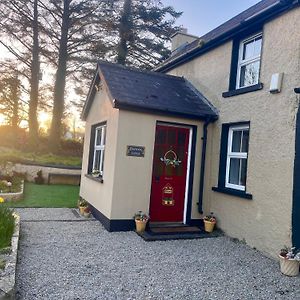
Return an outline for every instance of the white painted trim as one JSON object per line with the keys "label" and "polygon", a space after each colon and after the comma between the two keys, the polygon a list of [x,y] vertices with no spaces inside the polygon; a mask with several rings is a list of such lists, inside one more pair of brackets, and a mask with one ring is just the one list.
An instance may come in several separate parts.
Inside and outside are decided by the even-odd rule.
{"label": "white painted trim", "polygon": [[[241,70],[242,66],[249,65],[247,64],[253,63],[258,61],[261,62],[261,58],[262,48],[261,49],[260,55],[253,57],[249,59],[245,60],[242,59],[243,55],[243,45],[252,40],[254,40],[260,37],[262,38],[263,37],[262,32],[261,32],[257,34],[249,37],[248,38],[241,41],[239,47],[239,51],[237,68],[236,83],[236,89],[244,88],[249,86],[240,86],[240,82]],[[253,84],[254,85],[258,83],[259,82],[259,78],[258,77],[258,82]],[[260,65],[259,68],[260,70]]]}
{"label": "white painted trim", "polygon": [[183,223],[186,224],[187,215],[188,197],[189,186],[190,170],[191,159],[192,147],[192,138],[193,130],[190,126],[189,131],[189,143],[188,148],[187,167],[186,174],[185,193],[184,207],[183,218]]}
{"label": "white painted trim", "polygon": [[[103,165],[104,167],[103,155],[105,148],[105,140],[104,140],[106,137],[106,125],[102,125],[95,128],[95,133],[94,148],[93,161],[92,168],[95,169],[95,163],[96,151],[100,151],[100,156],[99,167],[100,175],[103,176]],[[98,145],[96,144],[98,132],[100,128],[101,132],[101,136],[100,145]]]}
{"label": "white painted trim", "polygon": [[248,159],[248,153],[246,152],[232,152],[232,146],[233,132],[235,131],[242,130],[246,130],[250,128],[249,125],[243,125],[241,126],[233,126],[229,127],[228,136],[227,158],[226,167],[225,186],[225,187],[243,191],[245,191],[245,186],[241,185],[237,185],[230,183],[229,182],[230,161],[231,158],[233,158]]}

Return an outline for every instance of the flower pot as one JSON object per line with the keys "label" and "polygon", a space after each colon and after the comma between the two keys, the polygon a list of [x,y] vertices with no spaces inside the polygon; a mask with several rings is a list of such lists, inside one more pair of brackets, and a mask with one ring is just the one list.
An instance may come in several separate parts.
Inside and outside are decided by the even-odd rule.
{"label": "flower pot", "polygon": [[145,231],[146,226],[147,222],[148,221],[145,221],[135,220],[136,226],[136,232],[140,232],[140,233]]}
{"label": "flower pot", "polygon": [[79,206],[79,211],[81,215],[84,215],[84,212],[86,208],[85,206]]}
{"label": "flower pot", "polygon": [[299,261],[298,261],[294,259],[288,259],[280,255],[279,254],[280,262],[280,269],[283,274],[289,276],[298,276],[299,272]]}
{"label": "flower pot", "polygon": [[212,222],[210,221],[204,220],[204,227],[205,231],[211,233],[214,229],[214,225],[215,227],[216,222]]}

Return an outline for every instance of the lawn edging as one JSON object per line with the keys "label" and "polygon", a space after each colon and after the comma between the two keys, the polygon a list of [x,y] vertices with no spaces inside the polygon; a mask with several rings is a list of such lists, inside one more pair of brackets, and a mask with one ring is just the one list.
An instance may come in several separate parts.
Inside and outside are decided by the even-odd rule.
{"label": "lawn edging", "polygon": [[6,200],[4,201],[17,201],[22,199],[23,198],[24,190],[24,180],[22,180],[21,184],[21,188],[20,192],[10,193],[0,193],[0,197],[4,199]]}
{"label": "lawn edging", "polygon": [[15,228],[14,233],[11,240],[11,251],[5,258],[6,265],[5,266],[4,275],[1,279],[0,284],[0,300],[8,300],[15,299],[15,292],[16,274],[17,258],[19,241],[20,231],[20,216],[16,215],[15,218]]}

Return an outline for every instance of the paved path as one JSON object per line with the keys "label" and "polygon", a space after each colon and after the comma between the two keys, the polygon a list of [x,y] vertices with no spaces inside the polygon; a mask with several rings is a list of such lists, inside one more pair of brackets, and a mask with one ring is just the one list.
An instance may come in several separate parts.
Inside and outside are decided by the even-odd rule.
{"label": "paved path", "polygon": [[109,233],[96,221],[82,221],[69,209],[18,209],[22,220],[21,227],[21,236],[17,278],[17,299],[27,300],[44,299],[102,299],[223,299],[300,299],[300,277],[290,279],[280,274],[277,262],[263,256],[245,245],[233,242],[225,237],[211,239],[158,242],[145,242],[133,232],[121,233]]}

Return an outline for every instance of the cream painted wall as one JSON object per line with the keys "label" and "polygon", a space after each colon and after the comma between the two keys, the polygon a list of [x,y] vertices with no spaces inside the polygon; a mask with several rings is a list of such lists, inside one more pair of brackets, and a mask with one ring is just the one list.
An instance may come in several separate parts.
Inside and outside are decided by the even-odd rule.
{"label": "cream painted wall", "polygon": [[[197,126],[197,137],[192,206],[192,218],[198,219],[202,216],[197,212],[197,205],[199,194],[200,169],[202,145],[202,139],[201,141],[203,127],[202,122],[170,117],[159,116],[155,115],[125,111],[121,111],[114,109],[105,91],[96,94],[96,95],[86,121],[86,126],[82,172],[80,195],[90,203],[109,219],[131,219],[136,212],[140,210],[149,213],[153,152],[154,146],[156,125],[157,121],[194,125]],[[103,183],[98,182],[86,177],[88,166],[91,126],[107,120],[107,131],[105,155]],[[145,146],[145,157],[141,158],[137,157],[131,157],[126,155],[127,145]]]}
{"label": "cream painted wall", "polygon": [[[199,180],[201,158],[202,140],[202,122],[188,120],[170,117],[159,116],[147,114],[124,111],[120,111],[119,118],[119,124],[116,161],[115,172],[115,187],[113,193],[112,219],[131,219],[138,210],[149,212],[151,184],[153,151],[154,147],[156,123],[158,121],[169,122],[194,125],[198,126],[197,135],[196,156],[194,174],[192,218],[198,218],[202,217],[197,212],[197,206],[199,191]],[[127,145],[131,145],[144,146],[146,150],[144,158],[126,156]]]}
{"label": "cream painted wall", "polygon": [[[205,212],[213,211],[218,219],[218,224],[228,235],[241,239],[245,239],[248,244],[274,256],[283,245],[291,244],[291,222],[293,179],[293,169],[295,150],[295,118],[299,100],[292,90],[300,84],[300,8],[297,8],[266,24],[263,30],[263,49],[261,67],[261,82],[265,85],[263,90],[228,98],[222,98],[222,92],[228,91],[232,44],[229,42],[169,72],[169,74],[186,77],[216,106],[220,114],[218,122],[209,126],[206,176],[204,200]],[[247,200],[211,191],[211,187],[217,186],[218,176],[221,124],[241,121],[250,121],[250,137],[247,179],[247,192],[253,194],[253,200]],[[284,72],[282,92],[274,95],[268,92],[272,73]]]}
{"label": "cream painted wall", "polygon": [[[104,90],[96,93],[95,98],[89,112],[86,122],[83,156],[80,195],[95,207],[108,218],[111,218],[112,197],[113,193],[115,168],[115,162],[116,152],[119,109],[113,109],[112,104]],[[91,126],[98,123],[107,121],[107,130],[105,154],[104,166],[103,183],[93,181],[93,180],[84,176],[87,174],[90,142]]]}

